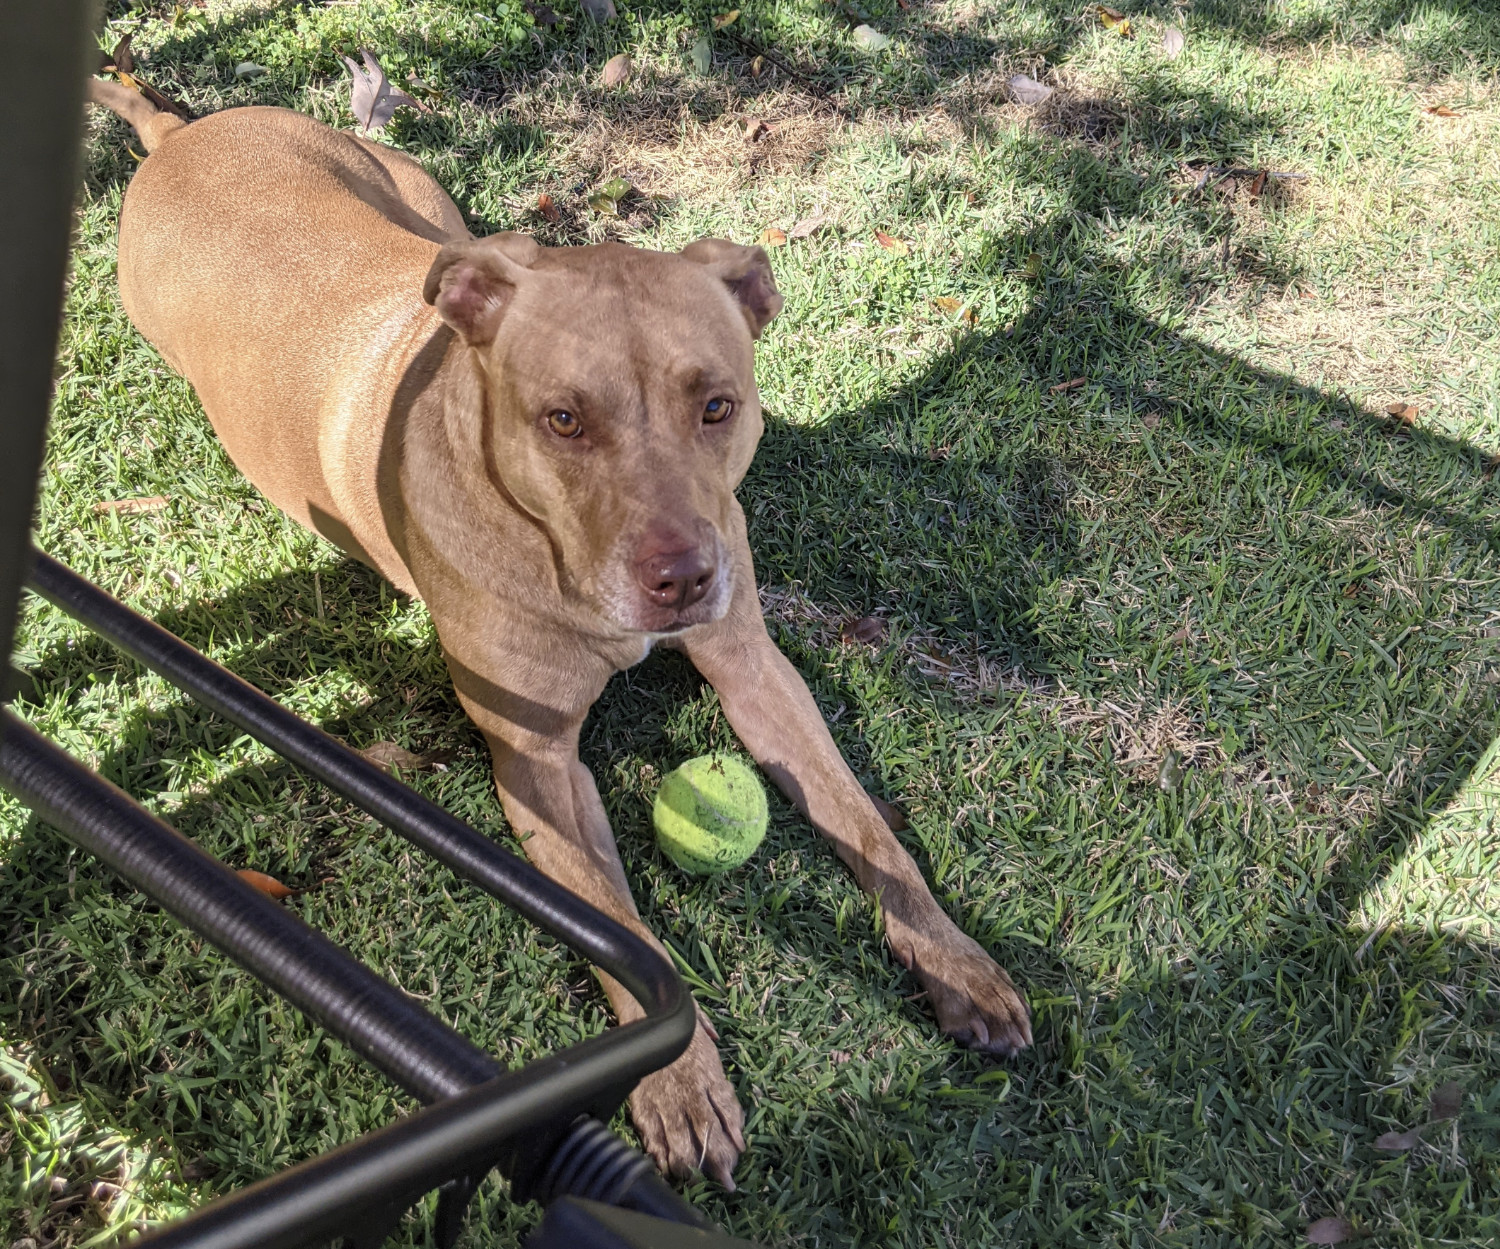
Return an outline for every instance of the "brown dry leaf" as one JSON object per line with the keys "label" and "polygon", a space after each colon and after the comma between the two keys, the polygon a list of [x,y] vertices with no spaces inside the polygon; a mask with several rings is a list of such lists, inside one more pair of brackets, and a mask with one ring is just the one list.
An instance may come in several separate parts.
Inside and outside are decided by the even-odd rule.
{"label": "brown dry leaf", "polygon": [[164,509],[169,506],[171,501],[168,496],[152,496],[140,498],[129,498],[98,502],[93,505],[93,510],[96,514],[115,513],[132,514],[156,512]]}
{"label": "brown dry leaf", "polygon": [[909,254],[909,245],[903,240],[877,229],[874,232],[876,240],[881,247],[897,256],[903,257]]}
{"label": "brown dry leaf", "polygon": [[347,56],[340,56],[351,72],[351,111],[365,132],[380,130],[390,121],[397,107],[410,106],[421,112],[431,112],[430,108],[399,88],[391,84],[375,56],[367,49],[360,49],[363,68]]}
{"label": "brown dry leaf", "polygon": [[557,223],[561,218],[561,212],[550,194],[543,192],[538,197],[536,209],[548,222]]}
{"label": "brown dry leaf", "polygon": [[1354,1234],[1354,1228],[1347,1220],[1334,1217],[1327,1217],[1316,1221],[1305,1229],[1304,1235],[1308,1243],[1319,1245],[1339,1245],[1352,1238]]}
{"label": "brown dry leaf", "polygon": [[1191,639],[1188,627],[1184,627],[1177,630],[1169,636],[1167,640],[1169,644],[1177,646],[1184,645]]}
{"label": "brown dry leaf", "polygon": [[894,832],[907,831],[909,824],[904,814],[900,809],[877,796],[869,795],[872,802],[886,824]]}
{"label": "brown dry leaf", "polygon": [[789,237],[793,239],[801,239],[809,237],[819,231],[828,223],[829,219],[826,215],[819,214],[799,221],[789,230]]}
{"label": "brown dry leaf", "polygon": [[946,296],[934,297],[933,301],[939,310],[950,315],[957,315],[967,324],[971,326],[977,324],[978,318],[972,308],[966,307],[961,300]]}
{"label": "brown dry leaf", "polygon": [[740,124],[744,138],[747,143],[753,143],[771,133],[771,127],[762,120],[754,118],[744,118]]}
{"label": "brown dry leaf", "polygon": [[453,752],[442,750],[416,754],[392,742],[380,741],[356,752],[371,763],[389,770],[395,768],[418,770],[446,763],[453,758]]}
{"label": "brown dry leaf", "polygon": [[1385,409],[1388,415],[1400,421],[1403,425],[1408,426],[1414,425],[1420,413],[1420,409],[1415,406],[1399,401],[1387,405]]}
{"label": "brown dry leaf", "polygon": [[1268,177],[1268,171],[1262,170],[1255,175],[1250,187],[1249,195],[1252,202],[1258,200],[1263,193]]}
{"label": "brown dry leaf", "polygon": [[740,10],[734,9],[724,13],[715,15],[712,20],[714,29],[721,29],[733,24],[740,15]]}
{"label": "brown dry leaf", "polygon": [[864,616],[846,622],[840,632],[840,640],[845,643],[860,643],[870,645],[877,645],[883,640],[887,624],[879,618],[872,616]]}
{"label": "brown dry leaf", "polygon": [[1404,1132],[1389,1132],[1382,1135],[1373,1142],[1374,1149],[1390,1152],[1405,1152],[1415,1147],[1421,1140],[1422,1127],[1417,1127]]}
{"label": "brown dry leaf", "polygon": [[1457,117],[1462,115],[1459,112],[1445,105],[1429,106],[1425,111],[1432,115],[1442,117]]}
{"label": "brown dry leaf", "polygon": [[127,32],[117,43],[105,62],[100,72],[117,72],[131,75],[134,71],[134,61],[131,43],[134,32]]}
{"label": "brown dry leaf", "polygon": [[1049,388],[1049,394],[1055,394],[1069,392],[1085,385],[1087,380],[1085,377],[1079,377],[1054,385]]}
{"label": "brown dry leaf", "polygon": [[240,869],[236,873],[241,879],[262,893],[277,901],[297,896],[303,891],[290,888],[272,876],[252,869]]}
{"label": "brown dry leaf", "polygon": [[776,227],[768,227],[763,231],[758,240],[762,247],[779,247],[785,245],[788,237],[786,232]]}
{"label": "brown dry leaf", "polygon": [[633,68],[632,58],[624,52],[610,58],[605,64],[601,74],[601,83],[606,88],[612,88],[622,85],[630,78]]}
{"label": "brown dry leaf", "polygon": [[1360,585],[1357,581],[1346,586],[1343,591],[1343,596],[1347,598],[1353,598],[1359,593]]}
{"label": "brown dry leaf", "polygon": [[752,78],[758,79],[764,71],[765,63],[765,56],[757,55],[752,60],[749,67]]}
{"label": "brown dry leaf", "polygon": [[1433,1090],[1430,1100],[1430,1114],[1433,1121],[1441,1121],[1457,1118],[1462,1108],[1463,1094],[1461,1085],[1455,1082],[1447,1082]]}
{"label": "brown dry leaf", "polygon": [[1125,38],[1132,37],[1133,32],[1129,18],[1120,12],[1101,4],[1096,6],[1096,11],[1101,24],[1118,35]]}
{"label": "brown dry leaf", "polygon": [[1161,44],[1162,50],[1167,59],[1175,59],[1180,56],[1185,46],[1185,37],[1182,31],[1175,27],[1168,27],[1163,34]]}

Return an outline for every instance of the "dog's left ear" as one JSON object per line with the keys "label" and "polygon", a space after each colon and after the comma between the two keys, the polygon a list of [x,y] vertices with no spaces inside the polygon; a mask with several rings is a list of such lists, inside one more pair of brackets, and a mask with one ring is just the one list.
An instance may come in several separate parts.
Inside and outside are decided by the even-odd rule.
{"label": "dog's left ear", "polygon": [[507,231],[478,240],[469,240],[444,246],[433,263],[424,284],[423,295],[426,302],[434,305],[445,321],[472,346],[484,346],[492,341],[518,285],[538,256],[542,248],[532,237]]}
{"label": "dog's left ear", "polygon": [[722,239],[705,238],[688,245],[680,253],[684,258],[704,265],[723,281],[742,309],[752,336],[758,339],[762,331],[781,309],[783,300],[776,287],[768,256],[762,247],[738,245]]}

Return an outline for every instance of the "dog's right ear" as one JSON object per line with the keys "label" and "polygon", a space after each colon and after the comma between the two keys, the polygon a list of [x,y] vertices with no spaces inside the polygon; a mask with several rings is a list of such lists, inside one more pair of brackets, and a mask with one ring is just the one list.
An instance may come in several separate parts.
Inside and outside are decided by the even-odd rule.
{"label": "dog's right ear", "polygon": [[541,252],[541,246],[530,236],[509,232],[447,245],[437,255],[424,284],[423,297],[470,346],[480,347],[492,342],[505,312],[525,274]]}

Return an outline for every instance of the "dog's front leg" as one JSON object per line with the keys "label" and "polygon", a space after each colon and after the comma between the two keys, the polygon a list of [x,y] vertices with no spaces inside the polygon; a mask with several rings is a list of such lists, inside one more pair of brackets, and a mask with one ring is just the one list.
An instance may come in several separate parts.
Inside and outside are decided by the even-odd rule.
{"label": "dog's front leg", "polygon": [[[667,958],[667,953],[639,917],[593,776],[577,757],[578,724],[559,734],[540,734],[522,729],[515,709],[496,708],[493,688],[488,699],[471,698],[464,687],[473,683],[457,672],[461,700],[490,744],[497,787],[507,819],[530,860],[546,874],[640,936]],[[742,1112],[715,1048],[716,1034],[700,1010],[698,1027],[687,1051],[671,1065],[644,1078],[630,1096],[631,1115],[646,1149],[664,1172],[682,1179],[699,1169],[733,1191],[732,1171],[744,1148]],[[595,971],[621,1023],[641,1018],[644,1012],[631,994],[611,976]]]}
{"label": "dog's front leg", "polygon": [[729,723],[759,763],[851,868],[862,888],[882,909],[886,934],[896,957],[919,977],[945,1033],[975,1048],[1010,1055],[1032,1043],[1029,1010],[1009,977],[978,944],[959,929],[932,896],[914,860],[900,844],[842,758],[805,683],[768,636],[756,596],[748,546],[739,560],[734,606],[722,622],[693,631],[682,643],[694,664],[717,691]]}

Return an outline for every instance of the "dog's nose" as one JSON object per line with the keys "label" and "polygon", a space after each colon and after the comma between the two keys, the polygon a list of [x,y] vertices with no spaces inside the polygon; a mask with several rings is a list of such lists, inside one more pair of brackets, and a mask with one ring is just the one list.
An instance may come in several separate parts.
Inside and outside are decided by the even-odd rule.
{"label": "dog's nose", "polygon": [[658,551],[640,560],[636,567],[637,578],[647,597],[655,606],[680,610],[700,601],[711,588],[716,572],[716,564],[710,554],[698,546],[674,551]]}

